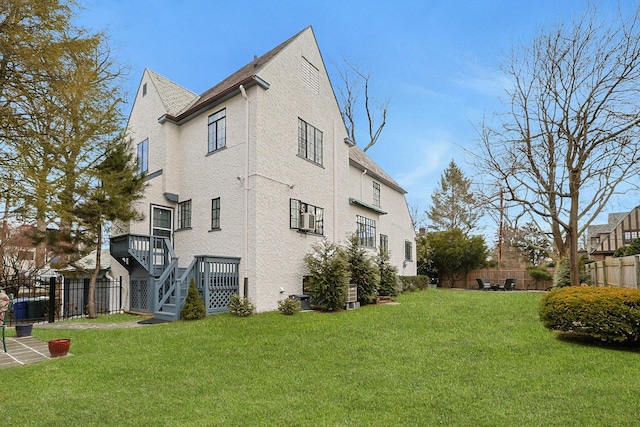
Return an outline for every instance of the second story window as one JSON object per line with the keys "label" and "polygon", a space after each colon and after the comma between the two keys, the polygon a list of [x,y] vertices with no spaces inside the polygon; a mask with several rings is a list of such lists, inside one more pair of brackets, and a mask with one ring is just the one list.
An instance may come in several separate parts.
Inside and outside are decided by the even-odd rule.
{"label": "second story window", "polygon": [[298,155],[320,165],[323,163],[323,133],[311,125],[299,118],[298,127]]}
{"label": "second story window", "polygon": [[376,248],[376,221],[368,218],[357,215],[357,234],[360,245],[364,247],[371,248]]}
{"label": "second story window", "polygon": [[379,207],[381,206],[380,201],[380,184],[376,182],[373,182],[373,205]]}
{"label": "second story window", "polygon": [[191,227],[191,223],[192,201],[190,200],[178,203],[178,229],[186,229]]}
{"label": "second story window", "polygon": [[148,172],[148,138],[143,141],[137,144],[137,162],[138,174],[140,174]]}
{"label": "second story window", "polygon": [[225,147],[226,145],[226,110],[223,109],[208,117],[208,153],[210,153]]}

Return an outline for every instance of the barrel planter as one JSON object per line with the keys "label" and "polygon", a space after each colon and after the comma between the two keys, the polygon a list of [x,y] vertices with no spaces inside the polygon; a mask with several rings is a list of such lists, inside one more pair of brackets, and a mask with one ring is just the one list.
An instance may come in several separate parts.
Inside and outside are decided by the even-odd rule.
{"label": "barrel planter", "polygon": [[19,337],[24,337],[31,336],[33,324],[28,323],[30,324],[18,324],[15,326],[16,336]]}
{"label": "barrel planter", "polygon": [[70,339],[64,338],[62,339],[56,339],[48,341],[48,346],[51,357],[61,357],[67,355],[70,347]]}

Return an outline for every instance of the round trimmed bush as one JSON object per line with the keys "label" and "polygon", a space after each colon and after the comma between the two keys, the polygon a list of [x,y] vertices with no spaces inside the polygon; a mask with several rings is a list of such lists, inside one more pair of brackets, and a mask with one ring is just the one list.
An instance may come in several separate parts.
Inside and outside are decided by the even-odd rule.
{"label": "round trimmed bush", "polygon": [[640,290],[632,289],[604,287],[581,286],[579,287],[565,287],[553,290],[544,295],[540,303],[539,311],[540,319],[548,329],[594,338],[606,342],[640,343]]}

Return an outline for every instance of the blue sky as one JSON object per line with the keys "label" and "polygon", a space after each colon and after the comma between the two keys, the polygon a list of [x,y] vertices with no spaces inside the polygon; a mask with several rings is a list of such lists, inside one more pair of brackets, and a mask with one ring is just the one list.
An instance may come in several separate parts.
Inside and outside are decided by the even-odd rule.
{"label": "blue sky", "polygon": [[[342,56],[371,72],[372,97],[381,100],[390,98],[387,124],[377,144],[366,152],[409,192],[407,198],[410,205],[426,208],[444,170],[452,158],[474,182],[483,178],[468,165],[464,148],[471,149],[478,141],[476,129],[483,118],[503,109],[499,99],[504,93],[505,83],[498,69],[513,46],[529,43],[541,29],[569,20],[586,10],[587,0],[531,0],[353,1],[294,1],[134,0],[81,0],[83,7],[76,22],[94,31],[103,30],[108,34],[116,58],[131,67],[127,88],[130,102],[144,69],[148,68],[197,93],[201,93],[253,59],[253,55],[261,55],[306,27],[312,25],[329,74],[335,86],[338,81],[336,66],[342,66]],[[599,8],[603,14],[614,13],[618,6],[615,1],[603,1]],[[621,0],[622,7],[629,7],[637,2]],[[366,135],[361,132],[358,141],[362,147]],[[635,203],[617,209],[631,209]]]}

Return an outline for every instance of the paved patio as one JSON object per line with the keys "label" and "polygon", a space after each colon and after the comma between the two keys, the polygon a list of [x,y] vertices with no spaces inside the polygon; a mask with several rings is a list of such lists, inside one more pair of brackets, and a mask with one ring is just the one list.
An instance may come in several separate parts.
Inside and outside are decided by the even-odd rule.
{"label": "paved patio", "polygon": [[[7,353],[4,352],[0,345],[0,368],[19,366],[43,361],[51,359],[47,342],[39,340],[31,335],[26,337],[6,337]],[[68,353],[65,357],[69,357],[72,353]]]}
{"label": "paved patio", "polygon": [[[48,349],[48,345],[46,341],[42,341],[32,336],[24,337],[6,336],[7,353],[4,352],[0,344],[0,368],[13,367],[40,362],[45,360],[56,359],[51,357]],[[51,329],[106,329],[144,327],[153,323],[135,321],[133,322],[111,323],[74,323],[70,324],[66,322],[34,324],[34,328]],[[72,356],[70,351],[66,357]],[[74,347],[72,341],[71,349]]]}

